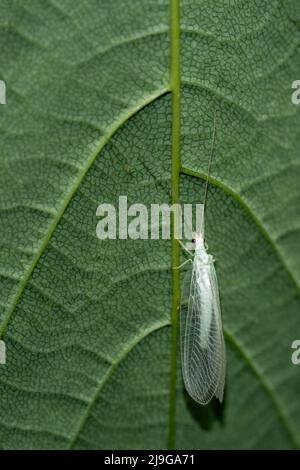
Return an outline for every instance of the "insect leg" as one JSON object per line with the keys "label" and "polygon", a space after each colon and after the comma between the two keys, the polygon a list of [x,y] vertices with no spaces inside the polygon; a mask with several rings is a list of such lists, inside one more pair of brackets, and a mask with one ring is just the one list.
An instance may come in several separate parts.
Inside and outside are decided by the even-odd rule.
{"label": "insect leg", "polygon": [[191,251],[187,249],[183,243],[182,244],[181,240],[178,239],[178,241],[182,248],[192,257],[195,255],[191,252]]}
{"label": "insect leg", "polygon": [[193,262],[193,260],[191,259],[189,259],[187,260],[177,267],[173,267],[174,271],[176,269],[179,269],[183,266],[189,262]]}

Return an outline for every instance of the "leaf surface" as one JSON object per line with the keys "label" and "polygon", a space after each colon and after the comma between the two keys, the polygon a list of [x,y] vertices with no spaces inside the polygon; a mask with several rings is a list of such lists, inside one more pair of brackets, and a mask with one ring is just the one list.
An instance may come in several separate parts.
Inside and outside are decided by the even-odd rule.
{"label": "leaf surface", "polygon": [[[300,371],[291,362],[291,344],[299,335],[299,297],[300,267],[299,163],[300,129],[299,108],[291,103],[291,85],[300,70],[300,25],[295,2],[255,0],[232,3],[194,0],[181,0],[180,52],[176,42],[176,1],[160,0],[81,0],[10,2],[2,0],[0,25],[1,77],[7,83],[7,104],[0,107],[0,217],[0,333],[7,346],[7,366],[0,366],[0,447],[7,448],[159,449],[172,445],[179,449],[242,448],[300,448]],[[205,220],[208,249],[216,257],[228,358],[225,405],[202,407],[189,400],[182,385],[175,330],[173,264],[178,254],[167,240],[98,240],[96,209],[101,202],[118,204],[119,195],[126,195],[129,203],[170,203],[170,194],[179,189],[181,202],[198,203],[203,199],[214,114],[218,123]],[[174,77],[176,52],[180,55],[181,122],[177,129],[173,98],[180,81]],[[178,149],[173,144],[180,138],[181,165],[180,188],[175,188],[171,169],[178,164]]]}

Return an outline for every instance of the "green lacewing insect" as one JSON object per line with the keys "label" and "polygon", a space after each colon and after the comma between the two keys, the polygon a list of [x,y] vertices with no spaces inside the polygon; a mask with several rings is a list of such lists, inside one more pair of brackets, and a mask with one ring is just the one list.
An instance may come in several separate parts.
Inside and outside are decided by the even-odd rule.
{"label": "green lacewing insect", "polygon": [[[212,255],[207,253],[204,237],[204,220],[201,232],[195,234],[192,242],[195,248],[194,256],[181,242],[182,247],[194,258],[186,261],[192,261],[193,265],[191,273],[186,281],[187,290],[183,296],[181,304],[180,325],[181,359],[184,383],[188,393],[195,401],[203,405],[208,403],[215,396],[221,403],[223,399],[225,381],[226,355],[221,315],[218,282]],[[213,138],[208,168],[204,202],[204,216],[211,163],[215,138],[216,121],[214,118],[214,125]]]}

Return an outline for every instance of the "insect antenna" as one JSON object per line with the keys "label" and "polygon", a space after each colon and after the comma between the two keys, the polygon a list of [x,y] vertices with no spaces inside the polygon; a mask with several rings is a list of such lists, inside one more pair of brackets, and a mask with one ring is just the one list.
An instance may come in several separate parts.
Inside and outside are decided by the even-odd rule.
{"label": "insect antenna", "polygon": [[207,199],[209,180],[209,178],[211,170],[212,160],[214,151],[216,136],[216,112],[214,112],[214,116],[213,133],[211,146],[210,153],[209,162],[207,172],[206,184],[203,205],[203,217],[202,232],[204,236],[204,224],[205,212]]}

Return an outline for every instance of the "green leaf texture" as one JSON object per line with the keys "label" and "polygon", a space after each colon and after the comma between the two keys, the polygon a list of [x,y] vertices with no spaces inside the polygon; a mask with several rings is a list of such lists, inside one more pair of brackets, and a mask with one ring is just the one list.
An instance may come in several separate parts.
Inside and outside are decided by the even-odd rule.
{"label": "green leaf texture", "polygon": [[[292,449],[300,447],[300,368],[291,363],[291,343],[300,336],[299,295],[300,271],[299,231],[300,173],[300,108],[291,104],[292,82],[300,77],[300,18],[298,0],[244,0],[238,1],[178,0],[27,0],[0,0],[0,78],[7,83],[7,104],[0,107],[0,334],[7,346],[7,364],[0,366],[0,447],[4,449],[161,449],[169,447],[180,449]],[[200,203],[203,198],[214,116],[216,115],[216,141],[206,209],[206,235],[210,253],[216,257],[228,359],[225,402],[202,407],[189,399],[182,384],[178,348],[178,322],[179,274],[172,269],[179,260],[180,249],[174,241],[100,240],[96,238],[96,208],[103,202],[117,204],[119,195],[127,195],[129,203],[160,203],[173,201]]]}

